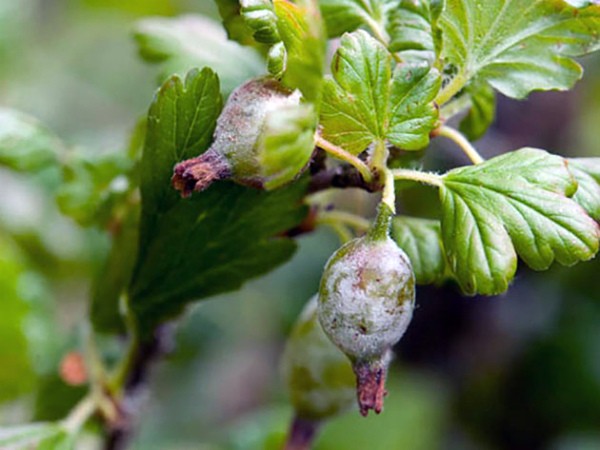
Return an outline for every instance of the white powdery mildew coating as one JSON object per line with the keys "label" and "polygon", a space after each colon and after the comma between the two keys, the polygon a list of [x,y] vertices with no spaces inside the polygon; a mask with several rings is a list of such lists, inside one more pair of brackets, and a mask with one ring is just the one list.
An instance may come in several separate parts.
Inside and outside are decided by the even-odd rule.
{"label": "white powdery mildew coating", "polygon": [[332,256],[326,266],[321,284],[319,308],[319,318],[324,330],[336,345],[353,360],[367,360],[380,358],[392,345],[398,342],[406,330],[411,319],[414,306],[414,276],[410,262],[405,253],[390,239],[379,242],[367,241],[367,238],[359,238],[348,243]]}
{"label": "white powdery mildew coating", "polygon": [[217,122],[217,126],[214,135],[215,139],[212,147],[228,158],[241,159],[242,165],[255,165],[253,151],[269,114],[290,106],[299,104],[301,95],[299,91],[290,92],[275,80],[270,78],[259,78],[250,81],[237,88],[230,96]]}

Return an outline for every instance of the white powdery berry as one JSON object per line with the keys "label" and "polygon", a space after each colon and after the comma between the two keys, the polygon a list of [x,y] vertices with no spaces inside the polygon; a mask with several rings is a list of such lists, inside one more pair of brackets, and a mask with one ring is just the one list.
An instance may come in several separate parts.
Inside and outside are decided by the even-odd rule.
{"label": "white powdery berry", "polygon": [[[271,162],[277,169],[268,175],[264,173],[262,138],[271,123],[279,117],[294,119],[293,113],[298,113],[301,101],[301,92],[287,89],[276,79],[269,77],[262,77],[248,81],[232,92],[217,122],[211,147],[199,156],[180,162],[175,166],[172,181],[173,186],[186,198],[196,191],[202,191],[218,180],[230,179],[239,184],[261,189],[273,178],[277,180],[276,186],[292,181],[307,165],[313,150],[312,140],[307,142],[309,152],[304,152],[300,158],[295,158],[290,162],[289,155],[282,155],[278,146],[275,153],[282,160],[272,157]],[[298,164],[297,171],[289,171],[289,164]]]}
{"label": "white powdery berry", "polygon": [[362,237],[349,242],[338,250],[329,260],[324,271],[320,288],[319,319],[325,332],[338,347],[354,361],[366,361],[380,359],[404,334],[412,317],[415,297],[415,282],[411,264],[407,256],[392,239],[372,240],[367,237]]}

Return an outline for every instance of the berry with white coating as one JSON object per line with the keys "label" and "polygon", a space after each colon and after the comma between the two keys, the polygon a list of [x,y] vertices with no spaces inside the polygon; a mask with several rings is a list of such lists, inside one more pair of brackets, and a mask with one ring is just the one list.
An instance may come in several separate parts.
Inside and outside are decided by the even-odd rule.
{"label": "berry with white coating", "polygon": [[357,379],[357,393],[361,414],[366,415],[371,408],[378,413],[382,410],[386,373],[391,357],[391,349],[404,334],[411,320],[415,301],[415,278],[409,258],[388,235],[391,214],[380,211],[378,223],[366,236],[354,239],[343,246],[329,259],[324,270],[320,286],[318,316],[324,331],[336,346],[342,350],[351,360]]}
{"label": "berry with white coating", "polygon": [[250,80],[236,89],[229,97],[221,114],[218,119],[213,142],[210,148],[197,157],[186,160],[176,165],[172,179],[172,184],[185,198],[195,191],[202,191],[216,180],[230,179],[240,184],[257,188],[262,188],[274,177],[280,176],[286,179],[277,180],[276,186],[291,181],[298,174],[283,170],[289,162],[284,160],[274,163],[282,165],[281,173],[271,168],[271,174],[265,174],[263,161],[267,155],[261,154],[264,150],[263,134],[269,127],[269,123],[282,115],[301,115],[304,109],[300,104],[301,96],[300,92],[287,89],[276,79],[269,76]]}

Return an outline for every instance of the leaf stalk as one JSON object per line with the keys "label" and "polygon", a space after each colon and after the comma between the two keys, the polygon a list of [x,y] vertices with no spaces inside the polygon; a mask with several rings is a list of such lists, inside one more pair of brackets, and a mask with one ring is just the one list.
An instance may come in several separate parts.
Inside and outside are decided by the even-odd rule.
{"label": "leaf stalk", "polygon": [[468,78],[463,72],[459,72],[439,93],[435,100],[436,103],[441,107],[449,101],[459,92],[460,92],[467,82]]}
{"label": "leaf stalk", "polygon": [[396,213],[395,201],[396,201],[395,195],[395,191],[394,176],[390,169],[386,168],[384,170],[384,187],[382,197],[382,202],[388,206],[392,214]]}
{"label": "leaf stalk", "polygon": [[334,157],[350,164],[356,168],[367,183],[373,181],[373,174],[368,165],[357,157],[340,147],[317,135],[316,138],[316,145],[321,148]]}
{"label": "leaf stalk", "polygon": [[429,185],[436,187],[442,187],[443,185],[442,177],[438,174],[425,172],[416,170],[406,169],[392,169],[391,172],[395,180],[405,180],[417,182]]}
{"label": "leaf stalk", "polygon": [[459,131],[447,126],[442,126],[435,130],[433,134],[436,136],[442,136],[452,140],[455,144],[459,146],[469,159],[475,164],[479,164],[485,161],[483,157],[479,153],[463,134],[459,132]]}

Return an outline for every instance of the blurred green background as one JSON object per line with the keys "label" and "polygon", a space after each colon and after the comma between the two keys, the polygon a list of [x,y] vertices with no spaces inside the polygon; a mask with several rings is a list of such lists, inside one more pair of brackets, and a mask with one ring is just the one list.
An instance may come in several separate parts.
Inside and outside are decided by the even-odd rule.
{"label": "blurred green background", "polygon": [[[385,410],[380,417],[361,418],[355,411],[327,425],[318,441],[317,450],[523,449],[580,450],[600,448],[600,263],[599,259],[569,269],[557,267],[537,274],[522,267],[508,293],[495,298],[463,298],[454,285],[420,288],[413,322],[397,349]],[[285,338],[302,306],[316,290],[323,264],[338,245],[336,236],[327,229],[299,239],[300,249],[292,261],[268,276],[247,284],[242,291],[208,300],[192,308],[177,325],[174,351],[155,368],[134,445],[135,449],[220,449],[251,450],[279,448],[291,414],[277,368]],[[0,106],[18,109],[38,118],[75,150],[91,156],[124,151],[129,134],[150,103],[158,78],[157,68],[141,62],[131,32],[134,22],[148,15],[206,14],[216,19],[216,9],[210,0],[0,0]],[[81,228],[58,212],[48,189],[56,182],[56,174],[42,171],[31,177],[0,169],[0,425],[61,418],[83,390],[66,386],[58,376],[58,364],[63,354],[79,345],[90,282],[107,250],[107,237],[97,230]],[[585,59],[586,77],[569,93],[535,93],[525,103],[499,99],[497,123],[477,145],[486,157],[524,146],[540,147],[563,155],[600,156],[600,57]],[[435,192],[414,188],[402,192],[402,209],[412,214],[431,215],[436,206]],[[453,147],[434,143],[425,161],[429,167],[442,168],[466,163]],[[115,354],[121,343],[108,337],[102,346],[106,355]],[[91,426],[84,448],[96,448],[98,441]]]}

